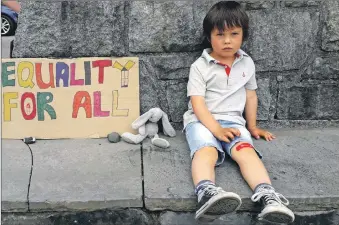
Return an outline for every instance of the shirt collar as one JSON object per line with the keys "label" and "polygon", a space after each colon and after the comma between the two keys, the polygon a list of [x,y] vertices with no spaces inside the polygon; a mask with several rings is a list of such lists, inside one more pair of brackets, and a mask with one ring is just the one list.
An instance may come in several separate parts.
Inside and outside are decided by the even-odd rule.
{"label": "shirt collar", "polygon": [[[206,59],[207,62],[211,62],[216,63],[219,62],[213,58],[210,54],[212,51],[212,49],[210,48],[206,48],[208,49],[204,49],[202,55],[203,58]],[[238,57],[240,57],[240,61],[244,56],[248,57],[248,54],[243,51],[244,50],[239,49],[236,54],[237,54]]]}

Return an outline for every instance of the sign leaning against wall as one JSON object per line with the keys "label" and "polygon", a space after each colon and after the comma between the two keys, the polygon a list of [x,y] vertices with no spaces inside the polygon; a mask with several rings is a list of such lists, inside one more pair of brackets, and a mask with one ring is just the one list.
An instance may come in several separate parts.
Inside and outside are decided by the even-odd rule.
{"label": "sign leaning against wall", "polygon": [[139,92],[139,59],[134,57],[114,58],[100,58],[56,59],[32,58],[3,59],[1,70],[2,100],[2,138],[13,139],[19,139],[31,136],[41,139],[80,138],[97,138],[106,137],[108,133],[114,131],[119,133],[132,132],[131,123],[140,115]]}

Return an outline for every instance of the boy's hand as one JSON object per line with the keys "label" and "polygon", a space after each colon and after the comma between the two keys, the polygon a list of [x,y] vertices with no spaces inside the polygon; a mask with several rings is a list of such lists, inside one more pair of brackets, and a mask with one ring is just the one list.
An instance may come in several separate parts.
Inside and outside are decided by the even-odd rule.
{"label": "boy's hand", "polygon": [[270,141],[276,138],[273,134],[265,130],[261,129],[257,127],[253,127],[255,128],[250,128],[248,129],[251,134],[254,138],[259,139],[261,137],[265,139],[266,141]]}
{"label": "boy's hand", "polygon": [[240,131],[238,129],[234,128],[224,128],[220,127],[214,132],[213,133],[214,136],[221,141],[227,142],[228,143],[235,138],[233,137],[235,136],[240,136]]}

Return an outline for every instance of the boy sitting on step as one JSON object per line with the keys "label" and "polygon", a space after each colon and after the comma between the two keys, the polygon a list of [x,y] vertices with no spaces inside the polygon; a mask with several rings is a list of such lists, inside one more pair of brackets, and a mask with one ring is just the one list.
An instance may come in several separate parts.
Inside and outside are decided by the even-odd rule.
{"label": "boy sitting on step", "polygon": [[[227,153],[239,166],[243,177],[253,191],[252,201],[262,203],[263,209],[257,217],[261,220],[280,223],[289,223],[294,221],[294,213],[286,207],[288,200],[282,195],[276,192],[272,186],[271,181],[261,160],[262,154],[253,147],[251,135],[257,138],[261,137],[269,141],[275,138],[273,134],[256,126],[257,103],[255,70],[255,66],[250,56],[240,49],[243,42],[248,36],[248,16],[239,3],[231,1],[221,1],[213,6],[204,18],[203,25],[204,34],[211,47],[204,50],[201,56],[191,66],[187,88],[187,95],[190,96],[189,109],[184,115],[184,127],[188,144],[191,152],[192,164],[192,175],[198,200],[198,209],[196,213],[196,219],[200,221],[212,221],[222,215],[237,210],[241,204],[241,199],[236,193],[228,192],[215,185],[215,167],[223,162]],[[244,109],[246,121],[242,116]]]}

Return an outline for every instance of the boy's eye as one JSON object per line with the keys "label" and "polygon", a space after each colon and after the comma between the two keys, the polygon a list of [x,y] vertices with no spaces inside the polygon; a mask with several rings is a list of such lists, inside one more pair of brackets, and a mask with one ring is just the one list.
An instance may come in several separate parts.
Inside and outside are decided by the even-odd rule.
{"label": "boy's eye", "polygon": [[222,36],[224,34],[222,33],[217,33],[217,36]]}
{"label": "boy's eye", "polygon": [[234,32],[233,31],[232,35],[238,35],[240,33]]}

